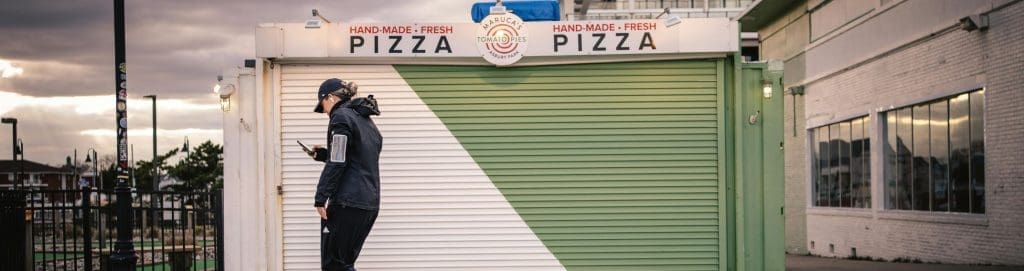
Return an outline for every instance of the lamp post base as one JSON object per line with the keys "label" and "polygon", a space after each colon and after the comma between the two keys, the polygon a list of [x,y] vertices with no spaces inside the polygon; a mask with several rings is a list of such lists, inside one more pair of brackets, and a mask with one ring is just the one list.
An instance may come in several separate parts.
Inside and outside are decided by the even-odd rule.
{"label": "lamp post base", "polygon": [[135,254],[135,250],[131,248],[123,249],[123,247],[127,246],[131,246],[130,243],[126,245],[119,242],[115,245],[115,252],[110,256],[108,265],[111,271],[132,271],[136,270],[136,265],[138,258]]}

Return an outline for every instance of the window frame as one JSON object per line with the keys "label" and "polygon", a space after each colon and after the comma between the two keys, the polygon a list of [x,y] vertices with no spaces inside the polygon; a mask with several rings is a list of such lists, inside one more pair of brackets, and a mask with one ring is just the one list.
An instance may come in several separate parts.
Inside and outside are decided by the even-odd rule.
{"label": "window frame", "polygon": [[[807,194],[806,207],[814,209],[824,209],[847,210],[856,212],[869,211],[875,208],[875,187],[872,167],[874,167],[875,156],[874,145],[877,140],[871,140],[877,134],[875,122],[876,114],[860,114],[815,126],[806,129],[807,155],[808,166],[807,171]],[[831,186],[840,183],[840,174],[830,174],[827,180],[819,180],[822,159],[826,160],[830,168],[832,163],[841,163],[845,158],[848,167],[853,164],[854,159],[850,148],[854,145],[852,141],[854,133],[850,130],[858,120],[860,122],[861,134],[860,140],[869,144],[860,144],[861,150],[861,155],[869,155],[866,160],[861,158],[861,167],[862,173],[858,182],[862,186],[868,186],[866,195],[860,195],[863,206],[856,206],[857,199],[851,198],[858,195],[854,190],[853,172],[848,172],[846,183],[850,190],[846,191],[850,197],[848,206],[844,206],[842,198],[833,206],[831,197],[834,192],[841,197],[843,196],[843,190],[833,191]],[[832,127],[839,128],[837,134],[839,138],[850,139],[846,144],[846,150],[839,152],[840,156],[837,161],[832,161]],[[830,130],[824,136],[830,140],[826,143],[828,158],[821,158],[823,152],[819,146],[822,127]],[[824,200],[825,205],[819,205],[819,196],[824,192],[828,198]],[[822,192],[819,187],[824,185],[828,191]],[[847,134],[841,134],[845,127]],[[842,157],[843,153],[847,157]]]}
{"label": "window frame", "polygon": [[[949,81],[943,84],[929,86],[925,89],[909,89],[910,95],[893,95],[875,103],[858,108],[843,110],[838,116],[834,115],[830,118],[824,118],[807,116],[804,123],[804,160],[807,166],[803,169],[805,186],[803,190],[805,197],[804,203],[806,215],[821,216],[858,217],[885,220],[949,224],[973,226],[990,226],[988,213],[938,212],[909,211],[887,208],[888,200],[888,188],[885,156],[886,152],[885,145],[888,140],[886,111],[944,98],[986,88],[987,80],[983,77],[971,77]],[[815,206],[814,177],[816,164],[813,148],[816,141],[813,129],[831,124],[835,119],[847,119],[866,115],[872,117],[867,125],[871,126],[870,137],[874,137],[870,143],[871,158],[870,165],[872,167],[870,179],[872,196],[870,209],[862,208],[836,208]],[[885,8],[889,8],[906,0],[894,0]],[[988,126],[988,119],[983,119],[984,126]],[[987,133],[983,133],[983,138],[987,138]],[[986,158],[985,163],[992,164]],[[986,168],[985,175],[990,175]]]}
{"label": "window frame", "polygon": [[[981,202],[980,212],[975,212],[974,187],[975,179],[973,173],[980,170],[982,176],[986,175],[984,151],[987,134],[984,130],[987,122],[984,117],[986,87],[978,86],[959,90],[955,92],[948,92],[925,99],[920,99],[883,109],[877,110],[877,117],[883,120],[877,124],[880,132],[882,141],[878,143],[882,152],[876,155],[880,159],[881,171],[879,176],[881,185],[880,189],[882,204],[878,207],[882,212],[880,218],[895,219],[901,214],[912,213],[922,214],[912,220],[928,220],[943,221],[948,220],[946,216],[952,216],[954,221],[968,216],[969,223],[956,223],[958,224],[987,225],[985,201]],[[966,112],[968,118],[965,125],[966,130],[967,157],[969,165],[968,172],[968,199],[966,203],[969,208],[965,211],[958,211],[953,209],[954,191],[947,191],[945,210],[936,210],[933,197],[935,192],[934,180],[935,172],[930,172],[934,167],[929,160],[928,189],[928,210],[919,210],[914,205],[915,199],[910,202],[909,209],[891,201],[893,196],[898,200],[903,200],[900,196],[901,190],[891,195],[890,177],[902,178],[899,176],[889,176],[898,173],[892,173],[893,168],[891,164],[888,151],[891,145],[890,124],[889,117],[894,113],[898,114],[895,118],[898,133],[896,140],[903,138],[900,129],[904,111],[914,112],[911,116],[911,122],[916,123],[920,121],[917,117],[916,108],[923,106],[931,113],[936,112],[930,107],[937,104],[946,104],[945,112],[946,120],[944,129],[946,133],[945,180],[947,190],[953,190],[954,184],[953,166],[954,138],[954,128],[951,122],[954,117],[954,100],[962,96],[970,97],[962,102],[967,105]],[[972,161],[975,155],[975,140],[977,136],[981,137],[982,163],[982,168],[976,169]],[[975,102],[974,99],[980,92],[981,98],[980,120],[981,134],[975,135]],[[929,157],[934,158],[930,151],[934,142],[931,133],[936,129],[933,118],[929,116],[927,121]],[[916,133],[918,129],[915,124],[911,124],[911,145],[916,144],[918,139]],[[913,159],[921,154],[913,150],[914,146],[908,155]],[[904,187],[904,183],[897,180],[894,187],[898,190]],[[915,180],[917,172],[913,172],[910,187],[916,186]],[[987,195],[983,187],[981,191],[983,199]],[[901,161],[896,160],[898,168]],[[917,170],[911,165],[912,171]],[[918,194],[914,190],[910,193]]]}

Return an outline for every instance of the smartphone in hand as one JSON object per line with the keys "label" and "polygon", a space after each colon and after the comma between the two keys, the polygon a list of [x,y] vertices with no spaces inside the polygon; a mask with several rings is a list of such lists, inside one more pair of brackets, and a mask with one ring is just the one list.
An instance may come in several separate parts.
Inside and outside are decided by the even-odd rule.
{"label": "smartphone in hand", "polygon": [[296,141],[304,151],[308,154],[312,153],[312,150],[310,149],[304,144],[301,141],[297,140]]}

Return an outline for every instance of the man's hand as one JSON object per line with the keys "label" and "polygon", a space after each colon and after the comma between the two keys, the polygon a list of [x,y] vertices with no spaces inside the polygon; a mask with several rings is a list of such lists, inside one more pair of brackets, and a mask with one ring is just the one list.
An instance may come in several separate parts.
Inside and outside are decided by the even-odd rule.
{"label": "man's hand", "polygon": [[327,220],[327,218],[326,207],[316,207],[316,210],[319,215],[322,219]]}
{"label": "man's hand", "polygon": [[307,152],[306,152],[308,156],[312,157],[310,158],[315,158],[317,150],[319,149],[323,149],[325,148],[321,145],[313,145],[311,149]]}

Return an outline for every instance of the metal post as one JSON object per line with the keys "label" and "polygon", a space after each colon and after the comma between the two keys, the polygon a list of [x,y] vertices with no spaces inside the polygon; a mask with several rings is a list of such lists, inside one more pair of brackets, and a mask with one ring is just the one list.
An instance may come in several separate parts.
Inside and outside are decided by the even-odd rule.
{"label": "metal post", "polygon": [[[102,179],[99,173],[98,166],[98,154],[94,149],[90,148],[87,156],[91,155],[91,160],[93,164],[93,169],[94,173],[93,180],[91,186],[99,186],[96,188],[97,194],[97,204],[102,204],[102,195],[103,185]],[[97,218],[99,230],[98,232],[99,236],[99,242],[101,249],[106,248],[106,236],[104,219],[103,215],[102,208],[101,208]],[[88,156],[86,162],[90,162]]]}
{"label": "metal post", "polygon": [[102,189],[101,180],[101,179],[98,172],[98,154],[94,149],[90,148],[92,152],[92,158],[94,174],[92,182],[92,186],[100,185],[98,189]]}
{"label": "metal post", "polygon": [[[160,176],[159,165],[160,165],[157,147],[157,107],[156,100],[157,96],[155,94],[151,95],[145,95],[144,97],[151,99],[152,103],[152,155],[153,157],[151,161],[152,173],[152,191],[159,191]],[[152,220],[152,227],[156,227],[158,225],[157,214],[155,210],[151,208],[151,214],[149,214]],[[154,195],[150,194],[150,205],[151,207],[155,206]]]}
{"label": "metal post", "polygon": [[[18,144],[19,146],[16,152],[20,154],[19,163],[19,176],[23,176],[25,175],[24,168],[24,145],[22,140],[18,138]],[[23,178],[21,181],[21,187],[24,188],[25,186],[25,181]]]}
{"label": "metal post", "polygon": [[[17,119],[8,119],[15,121],[11,125],[13,132],[12,132],[14,137],[10,137],[11,148],[10,150],[13,162],[17,162]],[[22,171],[17,171],[17,175],[14,175],[14,181],[10,183],[16,185],[19,183],[26,184],[22,180]]]}
{"label": "metal post", "polygon": [[216,239],[216,258],[217,270],[226,270],[224,265],[225,261],[224,255],[225,251],[224,244],[224,223],[223,216],[224,212],[223,207],[223,190],[221,189],[216,191],[210,191],[212,194],[213,203],[215,206],[213,209],[216,215],[215,223]]}
{"label": "metal post", "polygon": [[185,161],[184,159],[185,165],[185,176],[189,176],[191,168],[190,162],[189,157],[190,159],[190,151],[189,140],[187,136],[185,136],[185,138],[183,148],[185,150],[186,154]]}
{"label": "metal post", "polygon": [[143,96],[152,100],[152,153],[153,157],[151,162],[153,169],[153,181],[152,185],[153,191],[159,191],[159,170],[158,166],[157,135],[157,115],[156,95],[149,95]]}
{"label": "metal post", "polygon": [[[17,124],[18,120],[15,118],[2,118],[2,123],[8,124],[12,124],[13,131],[12,132],[12,162],[16,162],[18,158],[17,131]],[[20,171],[12,181],[12,185],[17,185],[17,181],[20,180]]]}
{"label": "metal post", "polygon": [[136,187],[135,169],[134,152],[134,144],[130,144],[130,163],[129,161],[130,168],[129,166],[130,178],[131,182],[130,183],[130,187]]}
{"label": "metal post", "polygon": [[[32,220],[34,213],[33,206],[29,205],[27,206],[21,206],[25,208],[21,213],[24,217],[23,224],[24,222],[24,238],[23,242],[24,246],[23,253],[24,271],[31,271],[34,266],[34,236]],[[24,190],[29,197],[34,197],[31,191],[28,190]],[[27,216],[24,211],[25,209],[29,209]],[[20,199],[25,197],[17,197]],[[16,195],[20,195],[20,193]]]}
{"label": "metal post", "polygon": [[87,152],[87,158],[85,162],[88,163],[90,162],[90,158],[93,165],[93,169],[94,173],[93,178],[91,185],[99,190],[103,190],[103,184],[101,176],[99,175],[98,166],[98,154],[95,149],[91,148]]}
{"label": "metal post", "polygon": [[116,271],[135,271],[138,258],[135,254],[134,245],[132,241],[132,234],[133,214],[131,204],[132,200],[128,181],[127,128],[127,100],[125,54],[125,41],[124,0],[114,0],[115,25],[115,73],[116,101],[117,153],[117,186],[115,190],[117,199],[117,240],[114,247],[114,252],[110,258],[110,269]]}
{"label": "metal post", "polygon": [[83,238],[84,250],[85,270],[92,270],[93,265],[92,260],[92,239],[91,214],[90,205],[92,197],[91,196],[91,186],[82,187],[82,202],[81,209],[83,228]]}

